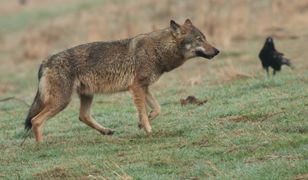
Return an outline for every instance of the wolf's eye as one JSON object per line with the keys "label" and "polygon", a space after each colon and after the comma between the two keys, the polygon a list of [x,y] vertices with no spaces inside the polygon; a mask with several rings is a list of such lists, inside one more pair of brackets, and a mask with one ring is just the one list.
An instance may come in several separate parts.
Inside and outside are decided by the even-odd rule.
{"label": "wolf's eye", "polygon": [[198,36],[197,39],[199,41],[203,41],[202,37]]}

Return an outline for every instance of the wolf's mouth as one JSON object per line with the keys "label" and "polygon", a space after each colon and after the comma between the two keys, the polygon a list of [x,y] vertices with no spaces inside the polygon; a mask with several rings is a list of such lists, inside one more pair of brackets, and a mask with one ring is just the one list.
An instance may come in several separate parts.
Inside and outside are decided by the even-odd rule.
{"label": "wolf's mouth", "polygon": [[195,52],[197,56],[202,57],[207,59],[211,59],[216,55],[209,55],[204,53],[204,51],[198,50]]}

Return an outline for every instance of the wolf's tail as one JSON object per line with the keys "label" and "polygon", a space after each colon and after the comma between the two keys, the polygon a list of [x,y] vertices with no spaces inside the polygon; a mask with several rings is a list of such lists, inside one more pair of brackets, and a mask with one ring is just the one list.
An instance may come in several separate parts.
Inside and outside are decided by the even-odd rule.
{"label": "wolf's tail", "polygon": [[[25,128],[26,130],[30,130],[32,128],[32,124],[31,122],[32,118],[36,116],[36,115],[42,111],[43,107],[43,103],[41,99],[41,94],[40,89],[38,89],[36,95],[25,120]],[[40,66],[38,76],[39,82],[42,76],[42,66]]]}

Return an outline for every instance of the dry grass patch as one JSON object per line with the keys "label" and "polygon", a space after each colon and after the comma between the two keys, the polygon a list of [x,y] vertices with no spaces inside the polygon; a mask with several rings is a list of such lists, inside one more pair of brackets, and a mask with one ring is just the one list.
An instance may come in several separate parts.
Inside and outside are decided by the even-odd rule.
{"label": "dry grass patch", "polygon": [[40,173],[37,173],[33,174],[34,178],[41,179],[45,179],[47,178],[52,179],[56,179],[54,178],[59,179],[57,178],[61,179],[65,179],[70,177],[72,177],[68,174],[67,169],[61,168],[56,168],[54,169]]}
{"label": "dry grass patch", "polygon": [[30,29],[29,28],[28,33],[24,34],[24,35],[20,41],[20,45],[21,43],[23,45],[23,49],[21,53],[18,57],[18,59],[29,60],[35,60],[39,58],[44,58],[48,55],[53,51],[52,45],[53,45],[59,41],[67,32],[68,27],[70,26],[70,22],[68,21],[56,21],[58,22],[48,24],[48,25],[38,28]]}
{"label": "dry grass patch", "polygon": [[215,82],[212,84],[222,84],[229,83],[233,81],[239,80],[243,80],[251,78],[253,78],[254,77],[248,74],[244,73],[232,66],[226,66],[224,67],[219,69],[217,73],[217,78]]}

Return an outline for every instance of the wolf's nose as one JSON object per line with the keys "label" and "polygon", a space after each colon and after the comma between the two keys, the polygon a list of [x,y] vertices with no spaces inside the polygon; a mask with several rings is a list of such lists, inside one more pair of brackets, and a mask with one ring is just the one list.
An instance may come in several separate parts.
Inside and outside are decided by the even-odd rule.
{"label": "wolf's nose", "polygon": [[214,48],[214,54],[217,55],[221,52],[217,49],[215,48]]}

